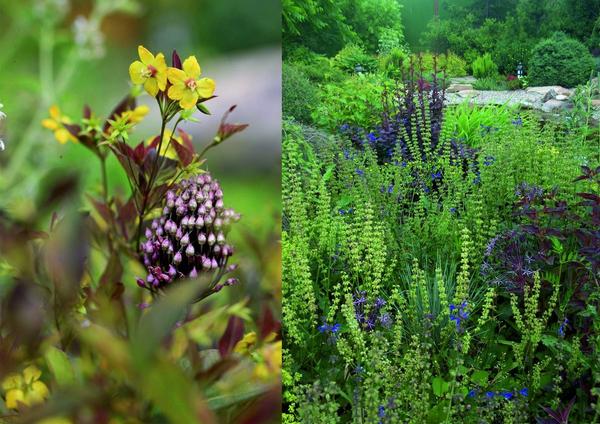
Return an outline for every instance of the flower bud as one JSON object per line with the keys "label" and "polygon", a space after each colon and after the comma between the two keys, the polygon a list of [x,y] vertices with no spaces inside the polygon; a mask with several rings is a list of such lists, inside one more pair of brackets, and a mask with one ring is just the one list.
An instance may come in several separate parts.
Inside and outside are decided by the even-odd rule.
{"label": "flower bud", "polygon": [[211,233],[208,235],[207,241],[209,246],[211,246],[215,244],[216,240],[215,234]]}
{"label": "flower bud", "polygon": [[193,245],[191,244],[189,244],[186,249],[186,255],[189,256],[194,256],[195,254],[195,250]]}
{"label": "flower bud", "polygon": [[174,264],[177,265],[181,263],[182,261],[182,257],[181,252],[178,251],[174,256],[173,261]]}
{"label": "flower bud", "polygon": [[189,243],[189,233],[186,233],[180,240],[180,244],[183,246],[187,246]]}
{"label": "flower bud", "polygon": [[198,241],[199,245],[203,245],[206,244],[207,240],[207,238],[205,234],[203,233],[199,233],[198,236]]}

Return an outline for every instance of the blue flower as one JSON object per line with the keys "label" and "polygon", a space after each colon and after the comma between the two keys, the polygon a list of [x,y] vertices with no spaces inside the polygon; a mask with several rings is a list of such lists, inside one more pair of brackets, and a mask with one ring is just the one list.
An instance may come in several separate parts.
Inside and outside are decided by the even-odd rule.
{"label": "blue flower", "polygon": [[379,319],[380,322],[383,327],[388,328],[391,326],[392,322],[391,318],[389,313],[382,313]]}
{"label": "blue flower", "polygon": [[348,150],[344,149],[343,152],[345,159],[348,160],[350,159],[350,154]]}
{"label": "blue flower", "polygon": [[514,126],[521,126],[523,125],[523,121],[521,117],[517,117],[517,119],[511,121]]}
{"label": "blue flower", "polygon": [[434,172],[436,173],[431,174],[431,180],[434,181],[437,179],[441,179],[442,178],[442,174],[441,171]]}
{"label": "blue flower", "polygon": [[486,393],[486,397],[490,399],[494,397],[495,394],[493,393],[495,392],[489,391],[487,392]]}
{"label": "blue flower", "polygon": [[568,321],[569,322],[567,318],[565,318],[558,328],[558,333],[559,337],[564,338],[565,334],[565,329],[568,325]]}
{"label": "blue flower", "polygon": [[493,164],[495,160],[496,159],[492,156],[486,156],[485,159],[484,164],[485,166],[489,166]]}
{"label": "blue flower", "polygon": [[377,137],[372,133],[369,133],[367,136],[369,140],[369,141],[373,142],[377,141]]}
{"label": "blue flower", "polygon": [[364,171],[360,169],[357,168],[355,171],[357,175],[362,176],[364,176]]}
{"label": "blue flower", "polygon": [[385,416],[385,407],[382,405],[380,405],[378,409],[378,417],[380,418],[384,418]]}
{"label": "blue flower", "polygon": [[332,326],[331,326],[330,330],[332,333],[336,333],[340,331],[341,327],[341,324],[337,323]]}
{"label": "blue flower", "polygon": [[455,207],[452,207],[451,209],[450,207],[450,211],[453,215],[454,214],[458,211],[457,210]]}
{"label": "blue flower", "polygon": [[505,399],[509,400],[513,397],[513,393],[511,392],[503,392],[502,395]]}
{"label": "blue flower", "polygon": [[325,333],[325,332],[329,331],[330,328],[328,324],[324,324],[318,327],[318,331],[321,333]]}
{"label": "blue flower", "polygon": [[472,398],[476,396],[476,390],[472,389],[468,392],[468,397]]}
{"label": "blue flower", "polygon": [[522,396],[527,397],[528,395],[528,388],[524,387],[526,388],[522,388],[519,392]]}
{"label": "blue flower", "polygon": [[383,299],[378,297],[375,301],[375,306],[376,308],[380,308],[384,306],[386,303],[387,302]]}

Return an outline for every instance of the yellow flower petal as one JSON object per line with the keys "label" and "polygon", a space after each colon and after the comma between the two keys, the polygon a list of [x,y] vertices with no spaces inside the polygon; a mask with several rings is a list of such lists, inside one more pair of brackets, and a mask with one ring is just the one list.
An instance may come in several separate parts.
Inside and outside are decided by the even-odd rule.
{"label": "yellow flower petal", "polygon": [[160,52],[156,57],[152,63],[152,65],[156,68],[158,72],[165,72],[167,69],[167,67],[164,55]]}
{"label": "yellow flower petal", "polygon": [[201,98],[207,98],[211,97],[214,93],[216,85],[213,79],[207,78],[203,78],[197,81],[196,91]]}
{"label": "yellow flower petal", "polygon": [[141,60],[145,65],[151,64],[154,60],[155,58],[153,54],[148,50],[144,47],[140,45],[139,47],[138,45],[138,53]]}
{"label": "yellow flower petal", "polygon": [[23,391],[18,389],[14,389],[7,392],[5,402],[7,408],[12,409],[17,409],[20,403],[27,404]]}
{"label": "yellow flower petal", "polygon": [[56,140],[63,144],[67,143],[69,140],[73,138],[73,137],[69,131],[64,128],[60,128],[54,132]]}
{"label": "yellow flower petal", "polygon": [[39,381],[35,381],[31,386],[30,390],[25,394],[26,401],[30,404],[42,403],[49,395],[49,391],[47,387],[43,382]]}
{"label": "yellow flower petal", "polygon": [[23,384],[23,379],[21,375],[19,374],[13,373],[15,374],[10,374],[6,377],[5,378],[2,383],[2,387],[6,392],[6,390],[22,388],[21,387]]}
{"label": "yellow flower petal", "polygon": [[174,68],[170,67],[167,71],[168,80],[173,84],[180,83],[184,83],[187,78],[187,76],[185,72],[177,68]]}
{"label": "yellow flower petal", "polygon": [[149,113],[149,107],[146,105],[141,105],[137,107],[132,111],[130,111],[128,119],[130,122],[135,124],[141,122],[145,116]]}
{"label": "yellow flower petal", "polygon": [[180,100],[184,95],[185,91],[188,91],[187,87],[182,83],[176,83],[170,87],[168,91],[168,97],[173,100]]}
{"label": "yellow flower petal", "polygon": [[48,118],[42,120],[41,125],[45,128],[49,129],[53,131],[57,129],[59,126],[59,125],[55,120]]}
{"label": "yellow flower petal", "polygon": [[34,381],[38,380],[41,376],[41,372],[36,366],[32,365],[30,365],[24,369],[23,374],[25,382],[25,384],[30,384]]}
{"label": "yellow flower petal", "polygon": [[190,78],[197,79],[201,76],[201,69],[195,56],[189,56],[183,63],[183,70]]}
{"label": "yellow flower petal", "polygon": [[144,84],[144,88],[152,97],[156,96],[159,90],[158,84],[156,79],[154,78],[148,78]]}
{"label": "yellow flower petal", "polygon": [[139,61],[136,61],[131,64],[129,68],[129,72],[130,78],[134,84],[140,84],[144,83],[147,78],[143,74],[144,70],[146,69],[146,65]]}
{"label": "yellow flower petal", "polygon": [[157,72],[155,76],[156,80],[157,80],[158,86],[161,91],[164,91],[166,87],[167,83],[167,76],[166,72]]}
{"label": "yellow flower petal", "polygon": [[60,111],[57,105],[52,105],[49,109],[50,117],[57,121],[61,120],[60,119]]}
{"label": "yellow flower petal", "polygon": [[182,108],[185,109],[192,109],[196,104],[198,100],[198,95],[195,91],[187,90],[184,93],[184,94],[179,103]]}

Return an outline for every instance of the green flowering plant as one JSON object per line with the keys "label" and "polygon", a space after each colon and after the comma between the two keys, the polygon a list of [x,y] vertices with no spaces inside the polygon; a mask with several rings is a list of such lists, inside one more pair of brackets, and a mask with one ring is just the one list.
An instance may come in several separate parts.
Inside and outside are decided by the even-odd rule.
{"label": "green flowering plant", "polygon": [[[226,206],[224,189],[207,169],[205,154],[248,126],[228,122],[235,105],[227,110],[213,138],[197,153],[190,134],[179,127],[182,122],[198,122],[193,113],[211,114],[205,103],[214,98],[215,81],[200,76],[200,67],[194,55],[182,61],[174,51],[168,67],[163,53],[153,54],[141,46],[128,71],[134,87],[105,119],[85,105],[80,119],[71,119],[54,104],[41,123],[64,149],[84,149],[92,166],[95,160],[101,176],[95,188],[82,192],[80,178],[74,171],[50,174],[27,220],[15,219],[8,214],[0,216],[0,248],[4,253],[0,266],[0,350],[5,353],[0,373],[2,384],[1,414],[8,419],[28,422],[83,422],[93,416],[108,420],[137,420],[141,422],[206,423],[248,421],[269,423],[278,415],[281,346],[279,323],[270,305],[239,295],[215,294],[258,271],[252,264],[265,254],[277,254],[276,236],[262,240],[248,234],[255,249],[235,257],[248,267],[248,272],[228,261],[235,251],[228,230],[241,216]],[[137,127],[150,112],[150,106],[137,104],[143,91],[150,96],[159,112],[156,135],[135,143]],[[112,160],[120,166],[129,190],[114,188],[106,163]],[[265,278],[277,280],[277,272],[265,269]]]}

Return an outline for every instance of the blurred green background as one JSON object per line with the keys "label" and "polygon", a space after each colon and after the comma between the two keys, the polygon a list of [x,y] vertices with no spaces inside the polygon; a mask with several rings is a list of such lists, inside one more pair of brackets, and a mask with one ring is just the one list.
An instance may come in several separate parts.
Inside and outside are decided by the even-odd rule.
{"label": "blurred green background", "polygon": [[[84,184],[82,193],[99,191],[100,172],[93,156],[80,145],[57,143],[51,133],[41,127],[40,121],[48,115],[48,107],[56,103],[67,116],[80,119],[83,104],[88,104],[97,116],[106,117],[119,100],[130,91],[128,66],[137,56],[137,45],[142,44],[154,52],[163,51],[169,61],[173,48],[183,57],[194,54],[202,65],[203,74],[216,80],[218,97],[207,104],[213,116],[199,115],[200,123],[187,123],[182,128],[191,133],[197,149],[212,140],[223,112],[233,104],[239,105],[229,120],[249,124],[250,128],[208,153],[207,167],[221,182],[224,188],[226,205],[233,207],[244,215],[239,227],[256,232],[273,231],[280,212],[281,59],[280,46],[281,5],[279,0],[188,0],[170,1],[98,0],[94,1],[42,0],[17,1],[0,0],[0,102],[6,115],[5,151],[0,152],[0,209],[17,218],[27,216],[47,174],[56,171],[80,171]],[[137,100],[151,107],[151,112],[133,135],[132,144],[159,133],[158,112],[154,100],[145,95]],[[117,163],[109,162],[109,185],[112,190],[128,191],[126,180]]]}

